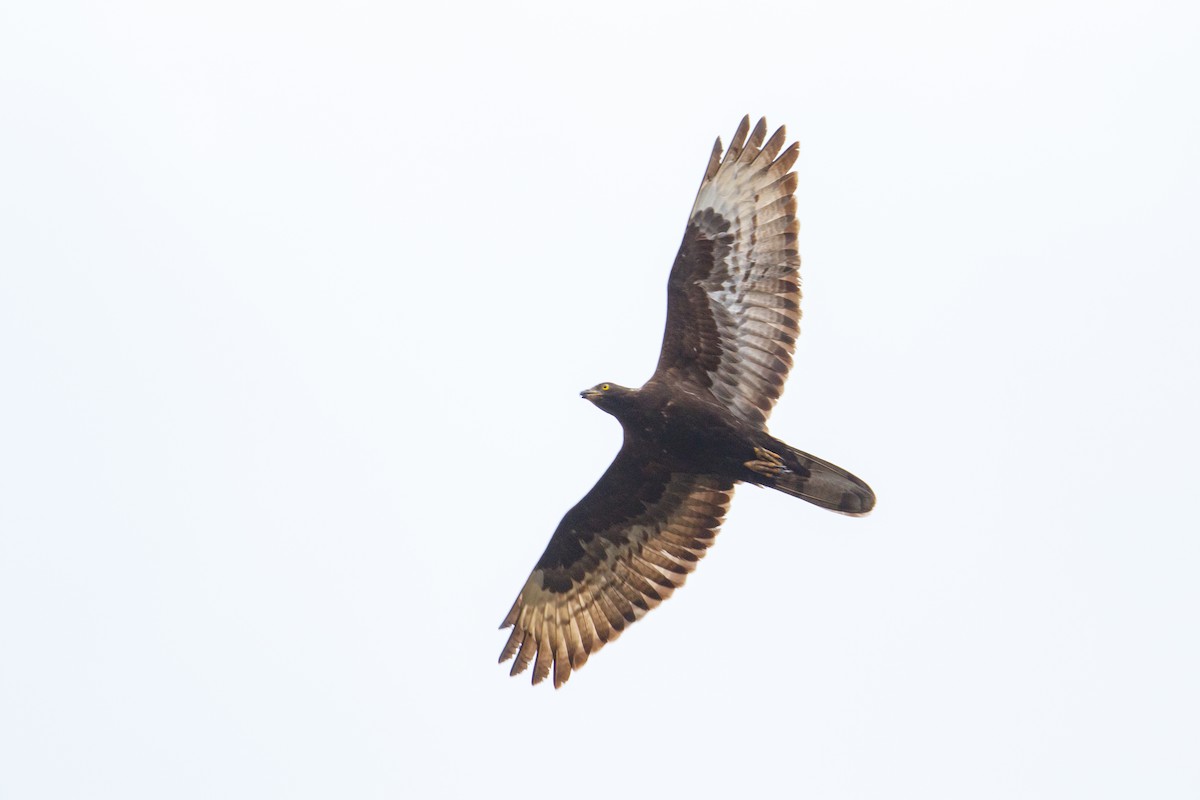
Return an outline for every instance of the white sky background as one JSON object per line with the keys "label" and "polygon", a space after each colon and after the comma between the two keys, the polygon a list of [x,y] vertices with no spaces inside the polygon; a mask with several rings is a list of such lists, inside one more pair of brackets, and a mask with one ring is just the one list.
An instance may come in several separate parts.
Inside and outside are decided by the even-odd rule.
{"label": "white sky background", "polygon": [[[1196,515],[1200,257],[1200,53],[1194,4],[1125,2],[721,3],[569,10],[557,4],[406,9],[395,3],[8,3],[0,11],[0,798],[518,797],[789,796],[812,798],[1195,798],[1200,791],[1200,530]],[[576,396],[600,379],[640,385],[656,361],[668,272],[713,139],[729,137],[743,113],[763,114],[802,141],[799,196],[806,313],[794,373],[770,427],[780,437],[857,472],[877,489],[879,509],[863,521],[743,486],[717,545],[683,590],[595,657],[558,693],[494,664],[506,635],[495,630],[561,516],[599,477],[619,444],[619,425]]]}

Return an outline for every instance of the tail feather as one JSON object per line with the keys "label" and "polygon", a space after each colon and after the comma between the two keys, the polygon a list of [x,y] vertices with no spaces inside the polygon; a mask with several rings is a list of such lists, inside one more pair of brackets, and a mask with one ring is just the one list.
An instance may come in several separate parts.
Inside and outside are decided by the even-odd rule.
{"label": "tail feather", "polygon": [[789,447],[783,455],[785,467],[773,480],[762,482],[767,486],[833,511],[849,515],[859,516],[868,514],[875,506],[875,495],[867,483],[846,470],[809,454]]}

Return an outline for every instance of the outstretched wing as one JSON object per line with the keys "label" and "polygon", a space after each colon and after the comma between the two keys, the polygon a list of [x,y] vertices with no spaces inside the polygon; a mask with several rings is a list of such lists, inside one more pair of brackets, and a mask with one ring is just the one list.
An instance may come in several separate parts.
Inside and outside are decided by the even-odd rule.
{"label": "outstretched wing", "polygon": [[669,279],[667,320],[660,358],[651,382],[685,383],[712,396],[744,420],[763,424],[781,393],[799,331],[800,299],[795,192],[797,176],[789,170],[798,157],[799,145],[795,142],[781,152],[787,134],[782,126],[764,143],[767,122],[762,118],[747,139],[749,119],[744,117],[722,159],[720,139],[716,142]]}
{"label": "outstretched wing", "polygon": [[732,481],[704,475],[672,473],[627,439],[614,461],[592,490],[565,515],[500,628],[514,627],[499,661],[517,656],[510,674],[517,675],[534,662],[532,681],[535,685],[552,673],[556,689],[592,654],[680,587],[712,543],[725,515],[733,490]]}

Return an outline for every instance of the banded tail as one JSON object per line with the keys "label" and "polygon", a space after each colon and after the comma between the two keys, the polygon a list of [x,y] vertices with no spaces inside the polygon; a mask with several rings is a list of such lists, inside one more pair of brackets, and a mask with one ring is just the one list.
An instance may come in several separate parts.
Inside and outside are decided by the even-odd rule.
{"label": "banded tail", "polygon": [[805,500],[823,508],[849,515],[859,516],[868,514],[875,506],[875,495],[867,483],[851,473],[833,464],[779,442],[781,453],[782,469],[772,471],[774,475],[759,475],[753,482]]}

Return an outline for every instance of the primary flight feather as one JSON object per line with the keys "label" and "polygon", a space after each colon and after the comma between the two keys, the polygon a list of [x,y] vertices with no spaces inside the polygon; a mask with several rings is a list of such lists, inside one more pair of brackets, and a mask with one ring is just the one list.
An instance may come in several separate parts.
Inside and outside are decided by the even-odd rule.
{"label": "primary flight feather", "polygon": [[625,438],[616,458],[591,491],[564,516],[501,626],[513,628],[499,661],[515,658],[513,676],[533,664],[533,684],[552,674],[557,689],[595,652],[680,587],[714,540],[738,481],[773,488],[843,514],[866,515],[876,503],[871,487],[848,471],[797,450],[770,435],[765,426],[791,366],[800,318],[794,163],[798,157],[799,143],[787,145],[783,126],[767,139],[765,118],[750,131],[749,116],[742,120],[723,156],[719,138],[713,150],[669,278],[667,322],[655,374],[638,390],[604,382],[580,394],[621,421]]}

